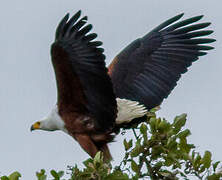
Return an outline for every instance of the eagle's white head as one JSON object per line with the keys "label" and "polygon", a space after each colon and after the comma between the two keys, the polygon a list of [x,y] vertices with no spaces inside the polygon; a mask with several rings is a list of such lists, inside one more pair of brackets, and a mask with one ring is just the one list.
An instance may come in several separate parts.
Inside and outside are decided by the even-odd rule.
{"label": "eagle's white head", "polygon": [[58,108],[56,105],[49,114],[48,116],[47,116],[41,120],[36,122],[32,125],[30,130],[32,131],[35,130],[41,130],[50,131],[61,130],[65,132],[67,132],[67,130],[66,130],[64,121],[63,121],[58,112]]}

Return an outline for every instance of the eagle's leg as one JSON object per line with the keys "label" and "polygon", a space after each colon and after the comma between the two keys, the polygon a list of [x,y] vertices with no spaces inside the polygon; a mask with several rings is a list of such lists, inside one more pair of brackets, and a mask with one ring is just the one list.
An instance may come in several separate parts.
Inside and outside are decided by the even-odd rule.
{"label": "eagle's leg", "polygon": [[90,136],[83,134],[75,134],[74,137],[78,142],[83,149],[93,158],[94,158],[96,154],[99,150],[98,149],[90,137]]}

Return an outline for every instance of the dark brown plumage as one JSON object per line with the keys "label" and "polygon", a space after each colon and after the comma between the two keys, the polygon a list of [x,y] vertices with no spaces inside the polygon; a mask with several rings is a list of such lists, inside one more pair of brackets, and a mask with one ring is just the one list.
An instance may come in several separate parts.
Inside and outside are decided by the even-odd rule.
{"label": "dark brown plumage", "polygon": [[[102,43],[98,41],[93,41],[97,34],[90,34],[86,35],[91,29],[93,25],[87,25],[83,27],[88,17],[83,17],[82,19],[78,20],[80,16],[80,10],[68,21],[68,15],[65,16],[57,28],[55,41],[52,45],[51,49],[52,61],[55,71],[58,93],[58,106],[59,114],[65,122],[65,126],[71,136],[72,135],[86,151],[92,156],[107,143],[106,141],[113,138],[109,134],[114,126],[116,117],[117,107],[114,93],[113,92],[111,81],[107,73],[104,60],[103,49],[99,48]],[[100,137],[99,142],[97,142],[98,137]],[[94,144],[100,144],[99,147]],[[99,143],[104,141],[104,143]]]}

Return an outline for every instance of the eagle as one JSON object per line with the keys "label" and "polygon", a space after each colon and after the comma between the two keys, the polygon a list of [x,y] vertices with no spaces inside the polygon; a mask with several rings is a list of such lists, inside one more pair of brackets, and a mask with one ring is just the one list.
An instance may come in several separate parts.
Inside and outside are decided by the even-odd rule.
{"label": "eagle", "polygon": [[94,157],[98,151],[102,151],[106,160],[111,160],[111,154],[108,147],[108,143],[112,142],[117,134],[116,128],[120,128],[136,119],[142,120],[148,111],[153,108],[160,105],[165,98],[167,98],[176,85],[182,74],[186,72],[189,66],[201,56],[206,55],[208,50],[214,49],[207,43],[212,43],[216,39],[205,37],[214,32],[211,30],[204,30],[212,23],[197,23],[204,15],[197,16],[184,20],[180,20],[183,15],[183,13],[169,19],[158,26],[142,37],[137,39],[131,43],[117,55],[107,68],[105,62],[104,48],[101,48],[102,42],[97,40],[97,33],[91,33],[92,25],[87,23],[87,16],[81,16],[81,11],[79,11],[69,19],[69,13],[63,18],[56,29],[55,40],[51,46],[51,58],[55,73],[57,88],[57,102],[48,116],[37,122],[31,126],[31,130],[41,130],[50,131],[61,130],[73,137],[90,156]]}

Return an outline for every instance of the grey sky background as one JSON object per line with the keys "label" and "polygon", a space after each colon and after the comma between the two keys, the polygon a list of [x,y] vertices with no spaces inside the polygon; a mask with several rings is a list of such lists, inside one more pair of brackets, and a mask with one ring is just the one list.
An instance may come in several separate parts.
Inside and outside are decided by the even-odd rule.
{"label": "grey sky background", "polygon": [[[89,157],[71,137],[61,132],[48,132],[38,131],[31,133],[29,128],[33,122],[40,119],[48,113],[56,102],[56,87],[54,74],[50,59],[50,46],[54,39],[55,28],[63,16],[68,12],[72,14],[81,9],[84,15],[88,15],[90,23],[94,25],[93,31],[99,34],[98,40],[103,41],[108,65],[116,54],[133,40],[143,35],[167,19],[185,11],[185,18],[202,14],[206,15],[201,22],[211,21],[211,27],[215,32],[211,37],[218,39],[214,44],[215,50],[210,51],[208,55],[201,57],[199,61],[194,63],[187,73],[182,77],[177,86],[168,98],[162,105],[158,115],[171,120],[175,116],[185,112],[188,116],[187,128],[191,129],[192,134],[189,140],[196,145],[198,151],[211,150],[214,160],[222,160],[222,146],[221,135],[222,121],[221,114],[222,98],[221,94],[222,90],[221,72],[222,62],[221,58],[222,50],[221,43],[222,39],[221,8],[222,4],[220,0],[209,1],[205,0],[188,0],[184,1],[172,0],[155,0],[151,1],[145,0],[134,1],[126,0],[114,0],[110,1],[98,0],[83,0],[79,1],[73,0],[53,0],[41,1],[19,0],[1,2],[0,13],[0,107],[1,122],[0,139],[0,175],[8,174],[16,170],[22,173],[22,179],[29,180],[34,178],[36,171],[42,168],[60,170],[66,170],[66,166],[77,164],[82,167],[81,162]],[[123,154],[122,140],[126,137],[130,137],[130,133],[124,136],[119,135],[116,139],[117,142],[110,144],[111,151],[114,158],[113,164],[118,164]]]}

